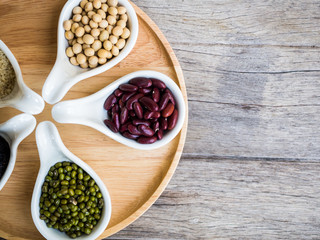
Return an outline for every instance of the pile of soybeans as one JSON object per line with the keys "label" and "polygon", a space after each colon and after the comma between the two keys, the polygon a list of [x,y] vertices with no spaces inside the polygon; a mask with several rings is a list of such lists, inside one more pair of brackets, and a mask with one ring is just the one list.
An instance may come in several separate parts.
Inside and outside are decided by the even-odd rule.
{"label": "pile of soybeans", "polygon": [[125,47],[127,39],[130,37],[130,31],[127,25],[128,21],[128,17],[126,8],[122,6],[118,6],[118,0],[82,0],[79,6],[74,7],[72,13],[72,18],[64,22],[63,26],[65,30],[65,38],[68,40],[69,46],[66,50],[66,55],[69,57],[71,64],[85,68],[96,68],[97,66],[105,64],[106,62],[114,57],[118,56],[120,51]]}

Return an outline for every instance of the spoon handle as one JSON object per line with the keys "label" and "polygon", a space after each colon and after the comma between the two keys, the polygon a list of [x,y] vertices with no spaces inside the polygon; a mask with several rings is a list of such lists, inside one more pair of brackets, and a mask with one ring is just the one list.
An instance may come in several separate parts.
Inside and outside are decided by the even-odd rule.
{"label": "spoon handle", "polygon": [[105,119],[107,113],[103,108],[104,99],[95,99],[91,97],[87,97],[85,98],[61,102],[55,105],[52,110],[52,115],[55,121],[62,123],[67,123],[80,124],[92,127],[103,124],[103,120]]}
{"label": "spoon handle", "polygon": [[66,58],[58,55],[54,66],[46,80],[42,89],[42,95],[45,101],[50,104],[54,104],[60,101],[67,93],[74,84],[81,80],[85,78],[83,75],[84,70],[80,69],[80,70],[74,68],[74,66],[69,66],[71,65]]}
{"label": "spoon handle", "polygon": [[12,118],[6,122],[0,125],[0,132],[4,132],[4,134],[8,137],[10,141],[12,146],[14,145],[17,147],[21,141],[29,135],[34,129],[36,125],[36,120],[32,115],[26,114],[21,114]]}
{"label": "spoon handle", "polygon": [[39,154],[41,163],[41,165],[51,165],[55,163],[51,162],[50,159],[54,159],[54,161],[59,161],[66,160],[65,153],[64,155],[63,150],[65,147],[63,144],[57,129],[53,123],[49,121],[44,121],[46,122],[41,122],[38,126],[36,130],[36,140]]}
{"label": "spoon handle", "polygon": [[38,114],[42,112],[44,108],[44,102],[41,96],[34,92],[23,83],[21,83],[19,87],[20,87],[20,96],[15,99],[10,105],[11,106],[23,112],[25,112],[31,114]]}

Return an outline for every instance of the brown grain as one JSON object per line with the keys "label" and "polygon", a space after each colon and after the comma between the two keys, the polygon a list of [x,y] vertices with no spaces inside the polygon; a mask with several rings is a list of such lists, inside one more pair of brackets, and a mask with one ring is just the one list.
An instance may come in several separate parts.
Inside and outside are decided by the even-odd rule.
{"label": "brown grain", "polygon": [[13,90],[15,84],[16,78],[16,76],[13,68],[10,62],[4,53],[0,50],[0,99],[5,97],[9,95]]}

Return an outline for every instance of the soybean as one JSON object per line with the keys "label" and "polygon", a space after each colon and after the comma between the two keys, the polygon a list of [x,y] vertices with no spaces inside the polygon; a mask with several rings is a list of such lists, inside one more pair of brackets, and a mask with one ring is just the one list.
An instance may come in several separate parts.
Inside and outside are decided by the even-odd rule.
{"label": "soybean", "polygon": [[[66,49],[66,54],[73,65],[83,68],[94,68],[103,65],[113,58],[118,56],[121,50],[124,48],[131,33],[128,27],[128,23],[127,9],[123,6],[118,5],[118,0],[82,0],[79,5],[74,7],[72,11],[72,15],[70,19],[63,22],[63,27],[65,31],[65,37],[68,41],[69,45]],[[91,50],[84,51],[89,48]]]}

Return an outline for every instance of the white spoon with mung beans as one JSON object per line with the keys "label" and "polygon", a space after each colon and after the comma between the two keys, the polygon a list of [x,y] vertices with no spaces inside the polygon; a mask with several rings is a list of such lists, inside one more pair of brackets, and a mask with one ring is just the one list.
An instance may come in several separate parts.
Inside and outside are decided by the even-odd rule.
{"label": "white spoon with mung beans", "polygon": [[36,139],[40,160],[40,167],[34,188],[32,197],[31,208],[32,217],[35,225],[40,233],[48,240],[67,240],[71,238],[68,235],[53,228],[48,228],[45,222],[40,219],[40,198],[42,191],[42,186],[49,171],[52,166],[59,162],[63,162],[65,161],[74,163],[83,169],[87,173],[89,174],[99,187],[104,201],[104,206],[100,220],[89,235],[83,235],[77,238],[80,240],[92,240],[97,239],[105,230],[110,220],[111,214],[111,201],[109,193],[103,182],[90,166],[77,157],[68,150],[63,143],[57,129],[53,123],[48,121],[46,121],[39,124],[36,130]]}

